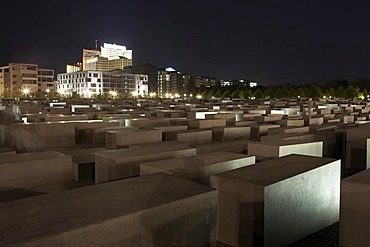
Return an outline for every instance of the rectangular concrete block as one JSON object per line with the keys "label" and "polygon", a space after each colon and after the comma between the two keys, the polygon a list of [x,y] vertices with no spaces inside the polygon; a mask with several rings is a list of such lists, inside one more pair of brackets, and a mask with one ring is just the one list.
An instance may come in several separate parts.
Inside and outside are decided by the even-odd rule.
{"label": "rectangular concrete block", "polygon": [[129,129],[113,131],[107,131],[105,134],[105,147],[109,149],[115,149],[127,147],[132,144],[146,143],[161,142],[162,140],[162,131],[153,129],[136,129],[132,128],[134,129]]}
{"label": "rectangular concrete block", "polygon": [[74,146],[75,144],[75,127],[73,123],[54,122],[52,123],[29,123],[25,124],[23,123],[11,124],[11,130],[15,138],[15,144],[17,149],[21,151],[41,151],[47,148],[53,147]]}
{"label": "rectangular concrete block", "polygon": [[217,239],[221,242],[233,246],[262,246],[271,247],[287,246],[338,221],[339,217],[340,173],[341,166],[340,161],[332,159],[297,155],[291,155],[284,157],[263,162],[257,164],[218,174],[212,177],[218,177],[219,202],[218,211],[218,222]]}
{"label": "rectangular concrete block", "polygon": [[228,126],[226,127],[213,127],[212,130],[212,141],[215,142],[225,142],[230,141],[245,140],[250,138],[250,134],[251,128],[249,127],[240,127]]}
{"label": "rectangular concrete block", "polygon": [[212,152],[223,151],[235,153],[245,154],[247,153],[247,149],[248,143],[251,141],[247,140],[238,140],[240,141],[235,141],[220,143],[213,143],[197,145],[197,154],[200,154]]}
{"label": "rectangular concrete block", "polygon": [[139,129],[135,127],[123,126],[114,126],[112,127],[94,128],[90,129],[86,129],[86,136],[89,141],[88,142],[88,143],[105,146],[105,133],[108,131],[113,131],[131,129]]}
{"label": "rectangular concrete block", "polygon": [[267,135],[268,131],[268,129],[273,128],[279,128],[280,126],[281,125],[273,124],[254,124],[256,125],[251,125],[251,139],[258,140],[259,140],[261,136],[266,135]]}
{"label": "rectangular concrete block", "polygon": [[193,120],[190,120],[188,123],[189,129],[205,129],[220,126],[226,126],[226,119],[197,119]]}
{"label": "rectangular concrete block", "polygon": [[206,129],[193,129],[191,130],[187,130],[173,131],[164,133],[164,141],[176,141],[187,142],[191,143],[192,146],[196,146],[200,144],[211,143],[212,141],[212,130]]}
{"label": "rectangular concrete block", "polygon": [[164,174],[156,174],[142,177],[124,180],[57,193],[0,204],[0,229],[1,235],[0,246],[37,246],[41,247],[52,246],[60,247],[65,246],[146,246],[214,246],[215,239],[217,191],[193,182]]}
{"label": "rectangular concrete block", "polygon": [[89,180],[95,180],[95,153],[101,151],[107,151],[108,149],[101,147],[91,147],[77,146],[73,148],[59,148],[55,150],[57,151],[70,156],[72,160],[73,179],[80,181]]}
{"label": "rectangular concrete block", "polygon": [[99,183],[111,181],[119,179],[128,178],[141,175],[140,174],[139,164],[141,163],[165,159],[180,157],[192,156],[196,155],[196,149],[184,146],[184,144],[178,144],[171,142],[170,145],[154,145],[139,147],[133,147],[125,149],[112,150],[95,153],[95,182]]}
{"label": "rectangular concrete block", "polygon": [[342,180],[341,185],[341,197],[340,222],[339,241],[341,247],[350,247],[354,246],[359,247],[365,247],[370,246],[370,235],[368,234],[370,225],[370,170],[366,170]]}
{"label": "rectangular concrete block", "polygon": [[0,161],[0,174],[3,174],[0,178],[0,201],[7,201],[11,199],[16,199],[26,197],[37,192],[42,193],[50,193],[65,190],[70,188],[72,180],[72,160],[70,156],[54,151],[49,151],[45,152],[25,153],[20,154],[2,155]]}
{"label": "rectangular concrete block", "polygon": [[265,157],[269,157],[276,158],[281,157],[292,154],[296,154],[307,155],[311,156],[322,157],[323,153],[323,141],[311,141],[289,140],[274,140],[276,141],[262,142],[250,142],[248,145],[248,155],[253,155]]}
{"label": "rectangular concrete block", "polygon": [[276,121],[276,124],[278,124],[282,126],[283,127],[300,127],[304,126],[304,120],[302,119],[293,120],[289,119],[284,119]]}
{"label": "rectangular concrete block", "polygon": [[357,127],[348,128],[346,131],[346,164],[345,164],[347,168],[352,168],[358,170],[366,170],[366,152],[367,138],[370,138],[370,125],[364,124],[366,125],[361,125]]}
{"label": "rectangular concrete block", "polygon": [[224,152],[218,152],[216,153],[210,153],[202,154],[192,157],[187,157],[155,161],[140,164],[140,175],[143,175],[162,172],[206,185],[209,185],[209,177],[214,174],[250,165],[255,164],[255,157],[241,154]]}

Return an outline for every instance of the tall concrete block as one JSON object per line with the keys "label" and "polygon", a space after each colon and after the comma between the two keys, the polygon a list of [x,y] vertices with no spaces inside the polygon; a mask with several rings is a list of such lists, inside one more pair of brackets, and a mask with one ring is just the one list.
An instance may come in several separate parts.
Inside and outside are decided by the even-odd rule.
{"label": "tall concrete block", "polygon": [[233,246],[258,246],[273,247],[286,246],[334,223],[339,220],[340,174],[341,165],[339,160],[297,155],[291,155],[268,161],[211,176],[211,184],[217,176],[219,195],[217,239],[221,242]]}
{"label": "tall concrete block", "polygon": [[196,149],[194,148],[186,147],[182,144],[171,143],[171,145],[161,145],[137,147],[99,152],[95,153],[95,182],[99,183],[111,181],[119,179],[128,178],[141,175],[140,174],[139,164],[145,162],[181,157],[192,156],[196,155]]}
{"label": "tall concrete block", "polygon": [[342,180],[341,185],[341,198],[340,219],[339,242],[341,247],[365,247],[370,246],[370,237],[369,233],[370,223],[370,170],[366,170]]}
{"label": "tall concrete block", "polygon": [[370,138],[370,125],[366,124],[356,127],[350,128],[346,130],[346,164],[345,164],[347,168],[352,168],[358,170],[362,170],[366,169],[366,142],[367,138]]}
{"label": "tall concrete block", "polygon": [[52,246],[58,247],[65,246],[146,246],[193,246],[197,247],[208,246],[214,246],[215,239],[217,191],[201,185],[182,179],[164,174],[156,174],[142,177],[124,180],[57,193],[0,204],[0,234],[0,246],[37,246],[41,247]]}

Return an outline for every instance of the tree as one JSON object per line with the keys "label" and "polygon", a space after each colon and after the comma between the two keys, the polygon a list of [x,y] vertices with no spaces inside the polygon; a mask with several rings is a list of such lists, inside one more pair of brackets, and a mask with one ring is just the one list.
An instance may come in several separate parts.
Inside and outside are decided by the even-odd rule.
{"label": "tree", "polygon": [[230,98],[231,95],[229,90],[227,90],[223,93],[222,98]]}
{"label": "tree", "polygon": [[339,98],[345,98],[345,91],[343,87],[341,86],[337,88],[336,93],[336,97]]}
{"label": "tree", "polygon": [[77,93],[77,92],[73,92],[71,96],[71,98],[78,99],[82,97]]}
{"label": "tree", "polygon": [[353,85],[349,85],[346,91],[346,94],[345,95],[347,99],[352,99],[358,97],[359,93],[359,88],[355,88]]}
{"label": "tree", "polygon": [[309,93],[309,97],[312,97],[310,98],[316,99],[322,97],[323,95],[322,91],[317,85],[313,84],[310,88]]}
{"label": "tree", "polygon": [[207,98],[210,99],[213,97],[214,97],[215,93],[213,90],[210,90],[208,94],[207,93]]}
{"label": "tree", "polygon": [[231,98],[235,99],[233,98],[239,98],[240,91],[241,90],[237,89],[234,91],[233,92],[231,95]]}
{"label": "tree", "polygon": [[214,96],[214,97],[219,98],[221,98],[223,94],[221,90],[219,89],[218,89]]}
{"label": "tree", "polygon": [[365,88],[362,93],[365,98],[366,96],[366,99],[369,94],[368,90]]}
{"label": "tree", "polygon": [[258,88],[254,93],[253,96],[254,97],[257,99],[261,99],[265,97],[262,96],[264,96],[261,89]]}

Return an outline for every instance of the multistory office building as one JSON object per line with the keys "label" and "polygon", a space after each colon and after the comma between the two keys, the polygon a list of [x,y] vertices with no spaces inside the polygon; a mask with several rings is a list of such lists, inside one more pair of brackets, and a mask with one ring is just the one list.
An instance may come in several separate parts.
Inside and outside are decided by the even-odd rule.
{"label": "multistory office building", "polygon": [[171,67],[167,67],[167,68],[158,70],[158,79],[157,77],[158,85],[158,94],[162,96],[166,94],[175,94],[180,93],[183,91],[184,87],[184,82],[183,77],[180,72]]}
{"label": "multistory office building", "polygon": [[100,50],[95,50],[83,49],[82,62],[82,70],[107,71],[119,69],[124,69],[125,67],[132,66],[132,50],[126,49],[126,46],[104,43]]}
{"label": "multistory office building", "polygon": [[0,95],[3,96],[6,94],[22,93],[26,88],[28,93],[45,92],[48,90],[53,91],[55,90],[54,81],[54,70],[50,69],[45,69],[39,68],[37,64],[19,63],[11,63],[6,66],[0,67]]}
{"label": "multistory office building", "polygon": [[70,96],[74,93],[76,93],[83,97],[95,97],[100,94],[105,95],[113,94],[118,95],[127,96],[131,95],[136,96],[144,96],[148,94],[148,76],[146,75],[124,73],[117,71],[94,71],[87,70],[70,73],[57,74],[57,79],[58,83],[57,88],[58,92],[63,95]]}

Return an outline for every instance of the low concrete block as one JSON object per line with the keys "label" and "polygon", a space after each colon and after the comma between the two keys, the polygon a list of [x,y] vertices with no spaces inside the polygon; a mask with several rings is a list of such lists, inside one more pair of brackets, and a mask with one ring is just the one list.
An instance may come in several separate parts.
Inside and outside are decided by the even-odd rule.
{"label": "low concrete block", "polygon": [[311,142],[296,140],[291,140],[283,141],[275,140],[277,141],[263,142],[250,142],[248,145],[248,155],[253,155],[265,157],[269,157],[276,158],[281,157],[292,154],[296,154],[307,155],[311,156],[322,157],[323,151],[323,141],[315,141]]}
{"label": "low concrete block", "polygon": [[113,131],[107,131],[105,134],[105,147],[109,149],[115,149],[127,147],[132,144],[145,143],[162,142],[162,130],[146,129],[125,129],[127,130]]}
{"label": "low concrete block", "polygon": [[182,179],[164,174],[156,174],[142,177],[119,181],[52,194],[0,204],[0,229],[1,235],[0,246],[37,246],[41,247],[52,246],[146,246],[212,246],[215,242],[217,191],[201,185]]}
{"label": "low concrete block", "polygon": [[0,201],[6,201],[20,198],[27,197],[36,193],[50,193],[65,190],[70,188],[72,180],[72,160],[70,156],[54,151],[50,151],[46,152],[24,153],[20,154],[2,155],[0,161],[0,174],[2,174],[0,181]]}
{"label": "low concrete block", "polygon": [[228,126],[226,127],[213,127],[212,130],[212,141],[215,142],[225,142],[230,141],[245,140],[250,138],[250,134],[251,128],[249,127],[238,127]]}
{"label": "low concrete block", "polygon": [[194,157],[187,157],[163,160],[144,163],[140,163],[140,175],[143,175],[162,172],[196,182],[206,185],[209,185],[209,177],[214,174],[250,165],[255,164],[255,157],[241,154],[222,152],[218,152],[216,153],[211,153],[201,154]]}
{"label": "low concrete block", "polygon": [[139,163],[179,157],[193,156],[196,155],[196,148],[185,147],[184,144],[169,143],[172,145],[161,145],[137,147],[99,152],[95,153],[95,183],[99,183],[111,181],[119,179],[128,178],[140,175]]}
{"label": "low concrete block", "polygon": [[192,130],[187,130],[173,131],[164,133],[164,141],[176,141],[187,142],[191,143],[192,146],[196,146],[200,144],[211,143],[212,141],[212,130],[206,129],[194,129]]}

